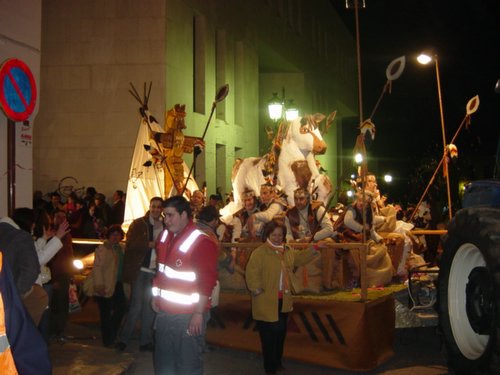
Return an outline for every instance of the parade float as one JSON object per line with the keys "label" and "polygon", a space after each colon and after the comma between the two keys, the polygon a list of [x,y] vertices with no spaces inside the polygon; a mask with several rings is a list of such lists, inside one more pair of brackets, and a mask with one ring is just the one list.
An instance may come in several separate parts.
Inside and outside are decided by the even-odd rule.
{"label": "parade float", "polygon": [[[405,273],[412,254],[412,241],[406,232],[412,228],[396,222],[394,212],[388,212],[390,227],[385,228],[383,246],[378,246],[367,238],[364,232],[359,241],[350,242],[330,240],[321,250],[321,257],[307,266],[304,271],[296,274],[296,282],[301,286],[295,290],[294,309],[290,316],[285,356],[296,360],[355,371],[368,371],[387,361],[393,354],[393,345],[398,309],[394,294],[407,289],[403,283],[389,284],[393,277],[397,280]],[[183,160],[184,153],[194,153],[194,160],[203,149],[205,136],[217,104],[227,96],[229,88],[226,84],[217,91],[203,136],[199,137],[184,136],[186,111],[185,105],[177,104],[166,112],[163,127],[149,111],[148,104],[151,88],[144,85],[142,97],[132,84],[130,92],[140,105],[141,120],[130,171],[124,225],[147,212],[150,197],[180,195],[188,196],[199,188],[192,175],[193,167],[189,168]],[[302,116],[292,121],[281,121],[271,141],[270,151],[264,155],[236,160],[233,168],[232,181],[234,201],[222,210],[226,218],[241,208],[243,191],[250,189],[258,193],[262,184],[271,184],[279,191],[289,207],[294,206],[293,191],[299,187],[308,190],[313,198],[328,210],[334,201],[335,193],[328,177],[322,170],[316,156],[325,153],[327,146],[322,133],[334,123],[336,111],[327,116],[317,113]],[[217,305],[212,311],[212,316],[207,333],[208,342],[222,346],[260,352],[260,343],[251,312],[250,296],[245,285],[245,267],[251,253],[261,243],[255,242],[238,243],[224,242],[220,245],[227,256],[232,250],[235,254],[235,268],[233,272],[219,271],[221,290]],[[368,118],[360,117],[359,134],[355,141],[354,151],[365,156],[357,171],[358,186],[364,197],[367,172],[365,137],[375,138],[374,115],[384,95],[391,92],[393,82],[401,76],[405,66],[405,56],[392,60],[386,70],[387,81],[375,106]],[[360,272],[360,288],[346,290],[347,281],[352,276],[343,254],[351,254]],[[448,147],[443,159],[451,157],[453,149]],[[310,244],[288,244],[297,247],[304,247]]]}
{"label": "parade float", "polygon": [[[391,226],[382,233],[384,247],[379,247],[364,234],[360,241],[352,242],[330,240],[321,250],[321,257],[294,275],[295,282],[294,310],[290,315],[285,356],[295,360],[355,371],[368,371],[387,361],[393,354],[394,328],[420,324],[409,316],[409,308],[395,298],[397,294],[411,300],[414,308],[417,301],[412,297],[414,275],[432,275],[426,280],[432,295],[427,302],[431,309],[435,301],[435,277],[438,271],[421,268],[403,278],[399,277],[408,270],[415,255],[412,250],[415,241],[408,231],[414,226],[397,223],[394,217],[390,217]],[[270,150],[266,155],[235,161],[232,177],[234,201],[221,210],[227,217],[240,208],[242,192],[249,189],[259,192],[260,185],[266,183],[273,185],[280,192],[288,207],[293,207],[293,191],[298,187],[307,189],[313,198],[327,208],[331,207],[335,193],[327,175],[323,173],[315,156],[326,151],[327,146],[322,136],[321,122],[326,120],[323,131],[332,125],[336,112],[332,112],[328,117],[321,114],[305,115],[292,121],[282,121],[272,139]],[[177,104],[165,114],[165,124],[162,128],[147,107],[151,85],[141,98],[133,86],[131,92],[140,105],[141,122],[136,143],[127,192],[126,220],[145,215],[151,196],[188,195],[199,188],[182,158],[184,153],[195,152],[195,157],[203,148],[205,135],[209,127],[210,117],[202,137],[183,136],[185,107]],[[259,352],[260,342],[251,313],[251,304],[245,281],[245,266],[252,252],[261,242],[221,242],[222,251],[228,256],[232,250],[235,254],[235,266],[232,272],[220,268],[219,277],[221,291],[207,330],[207,342],[221,346]],[[362,122],[355,143],[354,151],[366,155],[365,137],[375,137],[374,113],[382,98],[404,69],[405,58],[401,57],[392,61],[386,69],[387,82],[377,103],[369,118]],[[352,273],[343,254],[351,253],[360,272],[360,288],[350,289],[345,288]],[[479,98],[474,97],[467,104],[466,117],[452,141],[478,107]],[[364,193],[368,168],[365,162],[358,167],[358,184]],[[456,148],[450,146],[446,148],[438,169],[456,155]],[[413,214],[426,213],[424,193]],[[224,86],[217,94],[213,107],[228,94],[228,87]],[[290,247],[306,248],[308,243],[290,243]],[[407,278],[407,284],[389,282]],[[387,217],[395,214],[389,210]]]}
{"label": "parade float", "polygon": [[[401,254],[382,264],[373,243],[368,241],[338,243],[332,240],[321,252],[321,259],[296,276],[300,287],[294,298],[294,312],[291,314],[285,356],[298,360],[333,367],[360,371],[373,369],[391,357],[395,325],[395,311],[391,288],[386,288],[387,277],[380,274],[392,276],[392,263],[401,261]],[[282,121],[272,140],[270,151],[261,157],[236,160],[232,178],[234,202],[222,212],[229,215],[241,207],[241,193],[249,187],[258,193],[261,184],[270,183],[280,191],[288,206],[293,206],[293,192],[298,186],[307,189],[315,199],[328,208],[333,201],[334,193],[329,177],[322,172],[316,155],[324,153],[327,147],[321,133],[332,125],[336,112],[332,112],[328,117],[322,114],[305,115],[292,121]],[[203,140],[210,123],[210,118],[202,137],[183,136],[185,107],[178,105],[166,112],[164,127],[160,125],[147,106],[151,89],[145,86],[142,98],[133,86],[130,92],[140,105],[141,120],[127,188],[126,223],[145,214],[151,196],[187,195],[198,188],[182,158],[183,153],[195,151],[195,157],[203,147]],[[260,352],[258,335],[251,317],[250,296],[246,289],[244,274],[246,263],[251,253],[260,243],[226,243],[221,245],[226,253],[236,248],[236,273],[220,272],[221,291],[217,307],[213,309],[211,322],[207,334],[208,342],[223,346]],[[342,292],[349,277],[349,270],[337,249],[354,254],[361,276],[361,288]],[[228,94],[226,85],[218,91],[213,107]],[[360,128],[360,136],[365,137],[368,127],[364,126]],[[384,259],[390,259],[386,249]],[[295,244],[302,248],[308,244]],[[392,253],[397,254],[393,245]]]}

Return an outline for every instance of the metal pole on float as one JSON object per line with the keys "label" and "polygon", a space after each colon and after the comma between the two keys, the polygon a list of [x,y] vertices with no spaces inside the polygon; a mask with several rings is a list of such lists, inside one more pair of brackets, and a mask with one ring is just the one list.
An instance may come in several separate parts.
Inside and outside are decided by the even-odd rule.
{"label": "metal pole on float", "polygon": [[[359,120],[360,128],[363,121],[363,112],[362,89],[361,62],[360,42],[359,19],[358,11],[359,7],[358,0],[354,0],[355,25],[356,31],[356,47],[357,59],[358,81],[358,92],[359,114],[360,122]],[[360,247],[360,271],[361,301],[367,301],[367,277],[366,273],[367,259],[367,251],[365,231],[363,229],[363,236],[362,241],[364,246]],[[367,169],[366,158],[366,153],[363,151],[363,159],[361,169],[362,190],[363,196],[362,222],[364,228],[366,221],[366,216],[365,181],[365,173]],[[364,139],[363,142],[363,150],[364,148]]]}
{"label": "metal pole on float", "polygon": [[[440,76],[438,57],[439,56],[435,53],[428,54],[430,53],[422,52],[417,58],[418,62],[423,65],[427,65],[429,62],[434,61],[436,76],[437,89],[441,128],[443,145],[443,158],[446,158],[447,150],[446,134],[445,127],[443,106],[442,99]],[[447,191],[448,211],[450,221],[453,215],[452,210],[451,193],[449,177],[448,165],[445,159],[442,164],[443,168],[443,174],[445,178],[446,182]]]}
{"label": "metal pole on float", "polygon": [[[446,135],[445,128],[443,107],[442,100],[441,88],[438,59],[437,55],[434,56],[435,64],[436,76],[437,84],[439,105],[441,126],[443,143],[443,157],[445,157],[447,144],[446,141]],[[448,166],[445,159],[443,166],[445,170],[445,174],[447,189],[448,210],[450,222],[453,216],[452,214],[451,193],[450,186]]]}
{"label": "metal pole on float", "polygon": [[[229,92],[229,86],[230,85],[226,84],[221,87],[217,90],[216,96],[212,105],[211,111],[201,139],[203,141],[207,132],[210,123],[217,104],[226,98]],[[180,195],[184,194],[195,165],[197,157],[200,153],[195,151],[193,153],[193,161],[185,183],[182,191]]]}
{"label": "metal pole on float", "polygon": [[[464,125],[468,124],[470,122],[470,118],[477,110],[479,106],[479,97],[477,94],[475,97],[471,98],[468,102],[466,106],[466,114],[451,140],[450,145],[454,143]],[[443,155],[434,172],[428,184],[408,221],[412,222],[413,219],[417,212],[419,207],[423,201],[437,174],[442,165],[446,164],[446,159],[450,153],[445,147]],[[448,167],[443,167],[443,169]]]}

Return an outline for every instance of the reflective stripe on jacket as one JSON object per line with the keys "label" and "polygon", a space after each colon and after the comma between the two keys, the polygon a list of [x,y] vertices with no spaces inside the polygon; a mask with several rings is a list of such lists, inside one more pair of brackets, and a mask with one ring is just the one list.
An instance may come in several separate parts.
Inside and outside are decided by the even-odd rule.
{"label": "reflective stripe on jacket", "polygon": [[200,296],[197,283],[198,279],[191,259],[192,255],[192,250],[200,237],[208,237],[206,234],[192,226],[185,231],[174,236],[166,230],[161,234],[160,239],[157,244],[157,255],[158,269],[153,284],[152,293],[155,298],[158,305],[161,310],[173,313],[192,313],[194,306],[200,301]]}

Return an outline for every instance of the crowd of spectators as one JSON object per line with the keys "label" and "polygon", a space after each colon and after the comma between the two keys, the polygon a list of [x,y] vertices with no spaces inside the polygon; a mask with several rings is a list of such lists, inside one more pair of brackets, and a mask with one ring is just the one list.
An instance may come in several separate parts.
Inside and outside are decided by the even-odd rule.
{"label": "crowd of spectators", "polygon": [[71,237],[78,238],[87,238],[104,239],[107,228],[116,224],[121,225],[124,219],[125,203],[125,193],[121,190],[116,190],[112,197],[112,204],[107,203],[106,198],[104,194],[96,191],[95,187],[88,187],[83,197],[78,197],[75,192],[71,192],[64,202],[59,192],[52,192],[48,194],[48,199],[44,199],[44,194],[40,191],[35,191],[33,199],[33,209],[37,212],[44,212],[51,216],[56,212],[64,212],[70,227]]}

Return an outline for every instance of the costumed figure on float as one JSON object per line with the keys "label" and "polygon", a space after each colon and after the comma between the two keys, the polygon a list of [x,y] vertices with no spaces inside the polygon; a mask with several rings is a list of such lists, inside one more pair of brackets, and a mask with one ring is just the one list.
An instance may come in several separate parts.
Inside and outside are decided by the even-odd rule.
{"label": "costumed figure on float", "polygon": [[173,108],[166,112],[164,129],[161,127],[156,119],[150,112],[148,106],[151,89],[151,82],[147,91],[144,83],[144,91],[142,99],[134,86],[129,91],[140,104],[141,123],[139,128],[130,170],[126,199],[124,226],[125,228],[136,218],[143,216],[148,209],[150,198],[154,196],[168,197],[172,195],[185,194],[188,198],[190,193],[199,188],[193,178],[187,178],[189,169],[182,158],[184,153],[200,152],[204,145],[204,141],[198,137],[184,136],[183,131],[186,127],[184,120],[186,115],[184,105],[176,104]]}

